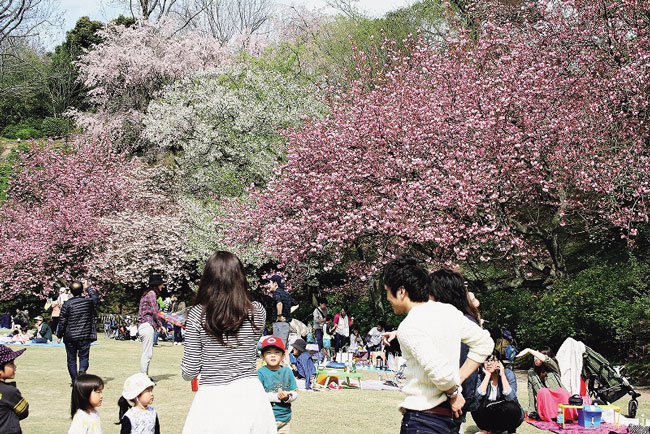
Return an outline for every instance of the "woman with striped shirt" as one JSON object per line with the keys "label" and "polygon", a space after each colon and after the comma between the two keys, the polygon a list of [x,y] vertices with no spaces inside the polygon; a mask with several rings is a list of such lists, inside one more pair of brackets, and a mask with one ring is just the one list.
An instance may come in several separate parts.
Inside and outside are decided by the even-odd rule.
{"label": "woman with striped shirt", "polygon": [[256,373],[256,346],[262,332],[266,317],[265,309],[257,302],[252,302],[243,265],[234,254],[219,250],[209,258],[206,264],[193,305],[187,314],[185,344],[181,367],[183,379],[190,380],[199,377],[199,387],[185,422],[183,434],[234,433],[276,433],[276,425],[271,406]]}

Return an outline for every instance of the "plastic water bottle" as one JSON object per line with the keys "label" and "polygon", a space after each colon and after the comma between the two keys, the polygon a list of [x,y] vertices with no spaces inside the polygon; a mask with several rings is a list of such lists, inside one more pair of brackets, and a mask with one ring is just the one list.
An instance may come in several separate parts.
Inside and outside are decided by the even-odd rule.
{"label": "plastic water bottle", "polygon": [[564,427],[564,417],[563,413],[561,409],[559,409],[558,412],[556,422],[557,420],[558,427],[559,429],[563,429]]}

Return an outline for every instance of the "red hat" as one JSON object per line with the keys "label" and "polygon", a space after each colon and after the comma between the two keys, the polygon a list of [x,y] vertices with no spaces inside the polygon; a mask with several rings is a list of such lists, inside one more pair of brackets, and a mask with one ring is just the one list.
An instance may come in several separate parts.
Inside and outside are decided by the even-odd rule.
{"label": "red hat", "polygon": [[264,352],[265,348],[272,347],[278,348],[284,352],[286,351],[286,349],[282,339],[276,336],[268,336],[262,340],[261,351],[262,352]]}

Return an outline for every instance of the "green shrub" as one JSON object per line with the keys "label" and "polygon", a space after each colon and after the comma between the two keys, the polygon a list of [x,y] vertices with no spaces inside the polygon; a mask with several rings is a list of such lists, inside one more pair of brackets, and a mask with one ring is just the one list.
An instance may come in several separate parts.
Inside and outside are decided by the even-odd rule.
{"label": "green shrub", "polygon": [[18,137],[16,137],[17,132],[21,129],[18,125],[8,125],[2,130],[1,135],[6,138],[14,140]]}
{"label": "green shrub", "polygon": [[34,139],[41,138],[43,135],[41,131],[33,128],[26,128],[19,130],[16,134],[16,139],[26,140],[27,139]]}
{"label": "green shrub", "polygon": [[48,117],[43,120],[41,127],[41,132],[47,137],[63,137],[68,135],[72,128],[71,120],[67,119],[59,118]]}
{"label": "green shrub", "polygon": [[627,262],[612,264],[595,264],[588,268],[555,283],[555,287],[542,292],[535,292],[522,288],[511,293],[497,292],[483,296],[481,309],[495,338],[501,328],[508,328],[514,332],[521,346],[538,347],[549,344],[555,351],[567,337],[573,337],[600,352],[606,357],[621,360],[638,354],[638,337],[641,321],[649,316],[650,296],[647,285],[647,280],[650,273],[646,264],[640,264],[633,259]]}
{"label": "green shrub", "polygon": [[30,129],[41,130],[42,119],[31,118],[27,118],[20,121],[17,125],[20,129]]}
{"label": "green shrub", "polygon": [[30,145],[26,142],[25,142],[13,147],[6,159],[0,160],[0,202],[4,201],[6,198],[9,181],[14,171],[14,166],[19,157],[19,153],[27,151]]}
{"label": "green shrub", "polygon": [[[6,126],[0,134],[5,138],[13,140],[20,138],[21,139],[38,138],[42,137],[41,128],[43,120],[30,118],[29,119],[25,119],[16,124]],[[23,131],[28,129],[29,133]],[[17,134],[22,131],[21,135]]]}
{"label": "green shrub", "polygon": [[627,369],[628,377],[636,384],[646,385],[650,383],[650,361],[645,360],[634,360],[626,365]]}

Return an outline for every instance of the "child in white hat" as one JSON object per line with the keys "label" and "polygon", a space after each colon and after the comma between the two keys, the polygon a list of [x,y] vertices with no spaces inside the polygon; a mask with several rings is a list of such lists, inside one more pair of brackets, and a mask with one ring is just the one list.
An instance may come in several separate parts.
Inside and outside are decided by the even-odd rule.
{"label": "child in white hat", "polygon": [[153,389],[155,384],[145,373],[137,373],[126,379],[123,387],[123,391],[122,395],[118,401],[120,422],[121,426],[120,434],[160,434],[160,427],[158,418],[155,410],[152,405],[154,398]]}

